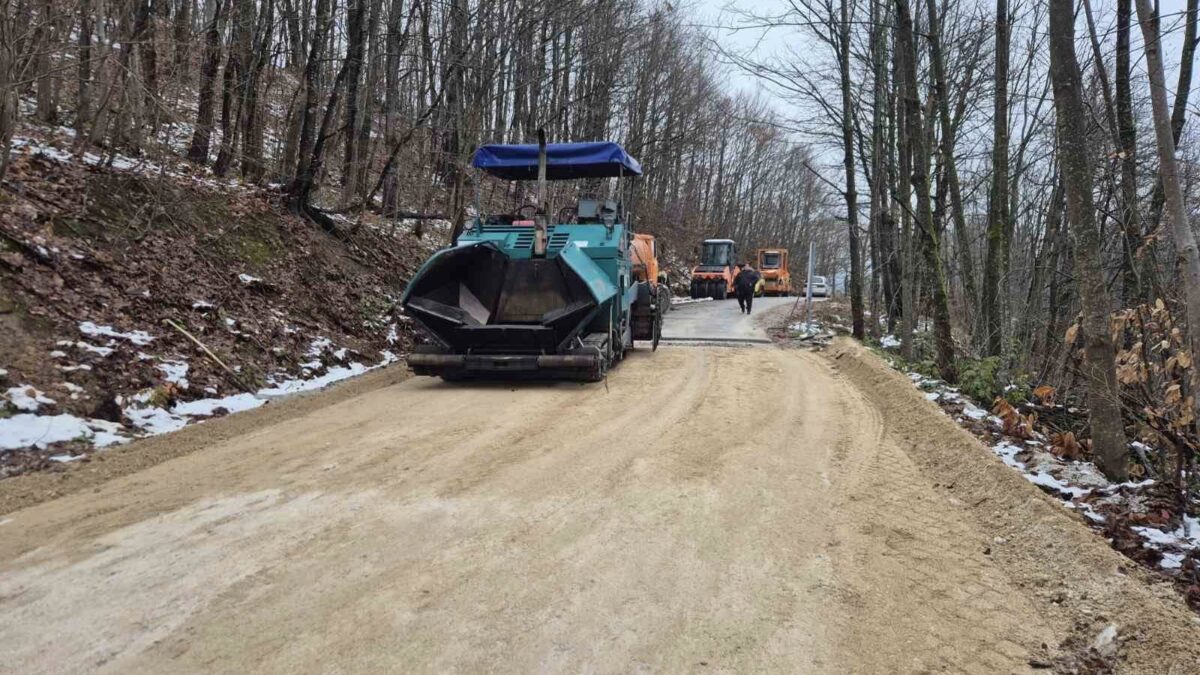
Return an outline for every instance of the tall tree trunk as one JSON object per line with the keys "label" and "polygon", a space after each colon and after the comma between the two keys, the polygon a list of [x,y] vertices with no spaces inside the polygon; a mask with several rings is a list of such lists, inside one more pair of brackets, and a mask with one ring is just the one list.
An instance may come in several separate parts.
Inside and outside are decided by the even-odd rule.
{"label": "tall tree trunk", "polygon": [[271,58],[275,17],[275,0],[263,0],[262,11],[257,23],[256,34],[249,63],[246,68],[245,85],[242,94],[241,134],[242,138],[241,173],[244,179],[250,182],[257,182],[261,180],[265,171],[263,152],[264,117],[260,97],[262,87],[262,75]]}
{"label": "tall tree trunk", "polygon": [[450,7],[450,50],[449,63],[445,73],[443,86],[447,92],[445,112],[449,128],[445,134],[443,148],[445,178],[454,186],[450,205],[452,225],[449,241],[453,246],[464,228],[463,169],[460,154],[463,148],[465,92],[465,72],[468,50],[469,10],[467,0],[453,0]]}
{"label": "tall tree trunk", "polygon": [[[893,83],[893,123],[896,140],[896,170],[893,175],[896,205],[899,218],[899,255],[898,259],[899,279],[898,295],[901,315],[900,332],[902,357],[911,362],[915,357],[914,342],[917,316],[916,301],[916,266],[913,260],[912,209],[912,188],[910,179],[912,172],[912,151],[909,136],[907,94],[909,71],[908,60],[915,58],[915,52],[910,44],[907,50],[903,49],[899,26],[894,27]],[[897,8],[900,0],[895,0]]]}
{"label": "tall tree trunk", "polygon": [[113,145],[123,146],[133,151],[140,151],[142,120],[141,114],[143,97],[134,83],[136,76],[133,57],[136,45],[136,13],[132,17],[123,13],[119,22],[120,45],[117,68],[114,79],[117,85],[112,89],[117,92],[115,113],[112,117],[114,127],[110,136]]}
{"label": "tall tree trunk", "polygon": [[[871,52],[873,75],[871,150],[872,169],[870,218],[872,231],[873,257],[873,278],[877,278],[889,323],[889,331],[894,317],[890,270],[894,252],[889,249],[891,239],[885,236],[884,227],[891,225],[886,221],[888,207],[887,192],[888,180],[884,129],[888,103],[887,90],[886,48],[885,29],[883,25],[885,11],[882,0],[870,0]],[[879,329],[879,315],[875,312],[872,317],[872,331]],[[875,302],[877,293],[872,291],[872,307]]]}
{"label": "tall tree trunk", "polygon": [[1180,68],[1171,118],[1171,127],[1175,145],[1179,144],[1184,124],[1192,81],[1195,55],[1197,48],[1200,44],[1200,35],[1198,35],[1198,20],[1200,20],[1200,0],[1188,0],[1186,11],[1185,32],[1180,58]]}
{"label": "tall tree trunk", "polygon": [[192,10],[195,0],[181,0],[175,14],[173,29],[174,52],[172,58],[172,72],[175,80],[186,83],[190,81],[188,63],[190,52],[192,32]]}
{"label": "tall tree trunk", "polygon": [[1026,300],[1026,307],[1020,319],[1021,325],[1022,351],[1031,357],[1037,350],[1036,342],[1038,337],[1035,327],[1044,322],[1043,307],[1043,296],[1045,292],[1045,280],[1048,275],[1054,275],[1055,271],[1047,262],[1056,258],[1055,248],[1057,232],[1061,229],[1063,214],[1063,199],[1060,180],[1055,175],[1054,186],[1049,201],[1043,227],[1042,242],[1033,258]]}
{"label": "tall tree trunk", "polygon": [[[19,106],[19,90],[15,73],[16,68],[14,50],[7,47],[0,47],[0,181],[5,177],[11,155],[11,141],[16,129]],[[15,44],[15,38],[12,34],[15,23],[0,17],[0,39],[9,45]]]}
{"label": "tall tree trunk", "polygon": [[347,11],[347,48],[346,59],[347,65],[345,111],[342,175],[343,191],[342,199],[345,204],[351,203],[358,191],[357,179],[358,149],[357,129],[359,122],[363,58],[365,46],[366,0],[348,0]]}
{"label": "tall tree trunk", "polygon": [[1191,381],[1192,403],[1200,412],[1200,361],[1196,360],[1200,353],[1200,254],[1194,233],[1188,220],[1184,202],[1171,118],[1168,113],[1165,80],[1158,19],[1147,0],[1136,0],[1137,13],[1142,30],[1150,88],[1153,119],[1159,159],[1159,175],[1166,206],[1165,217],[1173,236],[1177,253],[1183,259],[1184,283],[1189,340],[1192,358]]}
{"label": "tall tree trunk", "polygon": [[37,20],[32,47],[34,51],[36,84],[36,116],[39,121],[49,124],[57,123],[58,114],[56,93],[58,80],[51,57],[57,49],[55,30],[55,10],[50,0],[42,0],[40,7],[41,13]]}
{"label": "tall tree trunk", "polygon": [[1068,244],[1068,226],[1066,214],[1066,206],[1065,185],[1060,170],[1055,180],[1055,193],[1050,208],[1056,211],[1047,221],[1053,227],[1050,250],[1046,267],[1049,280],[1046,291],[1048,316],[1042,336],[1041,352],[1044,357],[1041,369],[1044,374],[1054,361],[1057,354],[1065,350],[1058,347],[1063,344],[1062,317],[1069,308],[1069,300],[1064,297],[1064,287],[1070,275],[1066,270],[1074,265]]}
{"label": "tall tree trunk", "polygon": [[[1197,34],[1198,8],[1199,0],[1188,0],[1186,14],[1185,33],[1181,53],[1180,69],[1171,118],[1171,127],[1174,145],[1179,145],[1185,122],[1187,105],[1189,100],[1195,55],[1200,38]],[[1161,223],[1165,201],[1164,188],[1160,180],[1156,185],[1150,208],[1150,220],[1156,229]],[[1139,6],[1139,19],[1141,14]]]}
{"label": "tall tree trunk", "polygon": [[958,381],[950,321],[947,282],[940,251],[939,236],[933,218],[930,195],[929,156],[922,120],[921,105],[917,83],[916,52],[912,17],[907,0],[896,0],[897,53],[903,53],[904,89],[901,93],[904,99],[906,134],[911,150],[911,185],[916,194],[917,211],[914,215],[914,229],[925,271],[929,276],[932,289],[934,335],[937,363],[941,377],[948,382]]}
{"label": "tall tree trunk", "polygon": [[297,73],[301,71],[305,60],[305,56],[307,52],[305,39],[307,30],[302,30],[302,24],[301,13],[296,5],[298,0],[282,0],[283,23],[287,37],[286,64],[287,69]]}
{"label": "tall tree trunk", "polygon": [[944,57],[941,41],[941,25],[937,12],[937,0],[927,0],[928,29],[935,94],[941,130],[941,157],[945,165],[945,176],[951,204],[951,213],[954,224],[956,246],[966,302],[964,306],[973,307],[978,298],[975,282],[973,264],[955,153],[956,128],[951,118],[949,92],[946,81]]}
{"label": "tall tree trunk", "polygon": [[158,66],[155,19],[151,0],[142,0],[137,7],[133,38],[140,56],[143,93],[145,105],[151,121],[151,132],[157,125],[157,104],[159,93],[158,77],[157,76]]}
{"label": "tall tree trunk", "polygon": [[226,3],[222,0],[216,0],[215,11],[205,31],[205,50],[201,67],[201,82],[198,100],[196,123],[188,153],[189,160],[199,164],[207,164],[211,140],[214,111],[214,101],[216,77],[220,65],[222,22]]}
{"label": "tall tree trunk", "polygon": [[847,211],[850,263],[849,291],[851,306],[853,336],[861,340],[865,338],[864,312],[862,292],[862,258],[857,213],[857,197],[854,152],[854,141],[852,117],[855,113],[852,102],[850,60],[851,43],[849,0],[841,0],[841,29],[839,43],[839,52],[842,98],[842,116],[843,158],[846,180],[844,195]]}
{"label": "tall tree trunk", "polygon": [[[310,43],[310,48],[303,72],[304,100],[300,115],[300,131],[297,149],[297,165],[288,189],[287,203],[290,209],[300,215],[309,216],[311,193],[314,187],[320,159],[314,151],[319,142],[322,148],[325,140],[316,119],[319,102],[319,89],[318,76],[326,40],[332,24],[332,0],[317,0],[314,21],[315,28]],[[337,82],[331,93],[331,101],[337,101]],[[342,74],[347,69],[343,63]]]}
{"label": "tall tree trunk", "polygon": [[366,29],[368,43],[366,81],[366,95],[361,98],[358,126],[353,130],[357,140],[357,148],[356,152],[357,164],[352,169],[356,174],[354,181],[358,188],[355,198],[360,200],[364,197],[368,183],[373,155],[371,151],[371,134],[374,121],[377,98],[375,93],[380,71],[380,42],[379,29],[383,0],[370,0],[370,13]]}
{"label": "tall tree trunk", "polygon": [[[390,0],[386,38],[384,77],[385,83],[384,137],[386,146],[390,149],[397,144],[399,137],[399,116],[401,101],[399,64],[401,54],[405,45],[406,32],[402,32],[402,26],[410,25],[402,22],[404,11],[404,0]],[[398,210],[399,200],[398,192],[399,182],[394,162],[389,162],[384,170],[382,202],[385,215]]]}
{"label": "tall tree trunk", "polygon": [[1099,468],[1113,481],[1124,481],[1127,475],[1127,448],[1122,417],[1109,320],[1110,305],[1104,282],[1093,198],[1092,161],[1088,131],[1089,118],[1082,96],[1081,76],[1075,53],[1073,0],[1049,0],[1050,25],[1049,40],[1051,74],[1057,119],[1059,156],[1067,199],[1067,215],[1073,235],[1076,281],[1082,307],[1082,328],[1085,343],[1083,373],[1086,383],[1093,447]]}
{"label": "tall tree trunk", "polygon": [[80,21],[77,39],[78,50],[77,71],[77,103],[74,127],[76,134],[76,143],[81,144],[86,137],[86,130],[91,114],[92,43],[93,31],[92,0],[80,0]]}
{"label": "tall tree trunk", "polygon": [[1003,348],[1003,297],[1001,287],[1009,243],[1005,235],[1009,229],[1008,170],[1008,81],[1010,38],[1010,26],[1008,0],[996,0],[995,68],[993,110],[992,180],[989,195],[989,221],[987,235],[987,249],[981,303],[981,345],[984,355],[999,355]]}
{"label": "tall tree trunk", "polygon": [[1121,169],[1119,215],[1123,231],[1123,251],[1126,263],[1125,273],[1123,277],[1123,296],[1127,304],[1134,304],[1138,299],[1149,300],[1147,279],[1139,277],[1150,277],[1154,274],[1152,256],[1144,255],[1143,273],[1139,276],[1136,256],[1142,239],[1137,194],[1137,162],[1136,139],[1137,133],[1132,110],[1130,55],[1130,27],[1132,0],[1118,0],[1117,7],[1115,78],[1115,109]]}
{"label": "tall tree trunk", "polygon": [[254,28],[256,16],[256,3],[252,0],[232,0],[230,11],[233,22],[230,33],[228,56],[224,70],[221,123],[222,137],[217,158],[213,170],[215,175],[222,176],[228,172],[236,155],[241,128],[240,121],[243,117],[242,108],[245,100],[248,83],[248,68],[252,59]]}

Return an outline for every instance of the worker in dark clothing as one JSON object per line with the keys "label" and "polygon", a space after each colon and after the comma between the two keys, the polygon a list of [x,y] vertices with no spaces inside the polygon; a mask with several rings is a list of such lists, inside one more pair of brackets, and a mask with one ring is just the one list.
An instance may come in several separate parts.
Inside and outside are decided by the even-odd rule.
{"label": "worker in dark clothing", "polygon": [[761,278],[761,274],[747,263],[743,263],[737,276],[734,281],[736,294],[741,311],[747,314],[751,312],[755,289],[758,282]]}

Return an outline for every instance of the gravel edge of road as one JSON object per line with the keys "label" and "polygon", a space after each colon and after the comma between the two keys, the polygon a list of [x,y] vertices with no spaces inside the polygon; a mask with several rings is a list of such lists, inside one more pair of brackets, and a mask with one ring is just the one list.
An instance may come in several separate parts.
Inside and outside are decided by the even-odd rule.
{"label": "gravel edge of road", "polygon": [[[1049,645],[1049,654],[1060,653],[1055,666],[1061,672],[1070,672],[1088,657],[1091,640],[1110,623],[1117,625],[1120,647],[1116,663],[1117,672],[1144,673],[1196,672],[1200,665],[1200,619],[1191,612],[1169,581],[1140,568],[1098,538],[1082,521],[1003,464],[983,444],[924,398],[905,377],[852,339],[843,336],[821,355],[833,370],[856,386],[880,411],[887,440],[895,442],[954,505],[965,510],[991,539],[979,542],[1018,586],[1028,590],[1050,618],[1069,628],[1073,635],[1062,645]],[[928,407],[930,414],[913,414]]]}
{"label": "gravel edge of road", "polygon": [[90,461],[62,465],[59,470],[33,472],[0,480],[0,517],[21,509],[99,486],[111,480],[142,471],[163,462],[195,452],[240,435],[302,416],[314,410],[356,397],[374,390],[396,384],[411,377],[411,373],[403,363],[397,363],[337,383],[316,392],[297,394],[274,400],[263,406],[190,425],[171,433],[136,440],[126,445],[111,447],[92,455]]}

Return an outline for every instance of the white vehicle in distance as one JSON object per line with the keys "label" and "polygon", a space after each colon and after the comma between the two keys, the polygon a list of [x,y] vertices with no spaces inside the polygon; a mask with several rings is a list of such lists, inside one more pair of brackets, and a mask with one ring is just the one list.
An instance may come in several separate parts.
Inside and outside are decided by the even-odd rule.
{"label": "white vehicle in distance", "polygon": [[811,293],[812,297],[820,297],[825,298],[830,296],[830,290],[825,276],[812,276]]}

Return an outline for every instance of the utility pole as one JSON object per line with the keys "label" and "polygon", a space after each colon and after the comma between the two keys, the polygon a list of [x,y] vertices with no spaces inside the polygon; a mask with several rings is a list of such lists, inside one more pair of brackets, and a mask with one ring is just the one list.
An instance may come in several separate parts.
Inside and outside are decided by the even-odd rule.
{"label": "utility pole", "polygon": [[812,285],[813,269],[815,250],[815,242],[810,241],[807,270],[806,287],[805,293],[806,303],[806,322],[805,331],[810,330],[812,321]]}

